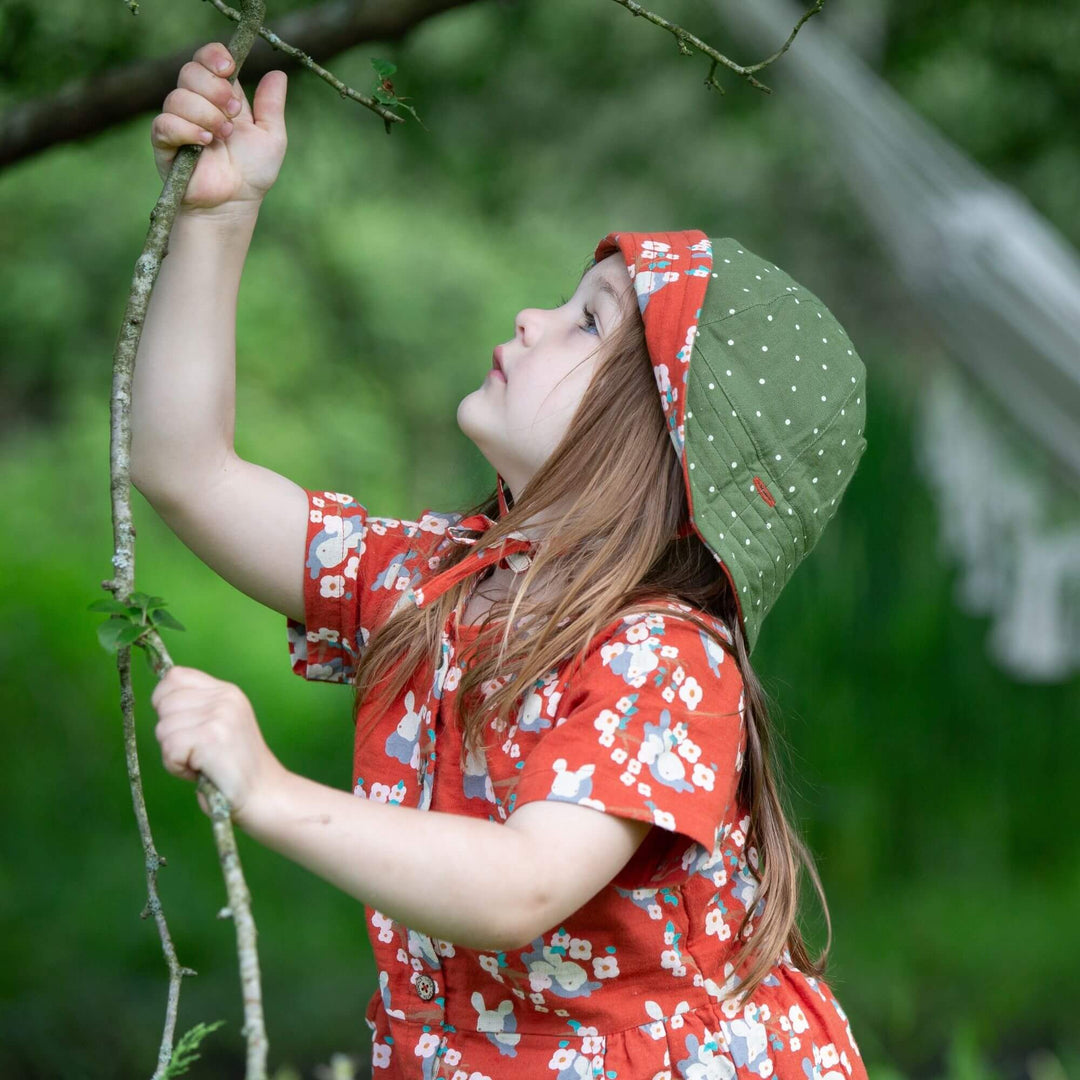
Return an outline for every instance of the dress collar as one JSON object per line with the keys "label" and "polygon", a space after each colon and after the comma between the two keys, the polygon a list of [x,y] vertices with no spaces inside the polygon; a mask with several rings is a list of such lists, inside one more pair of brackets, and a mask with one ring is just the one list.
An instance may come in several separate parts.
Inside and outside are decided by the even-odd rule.
{"label": "dress collar", "polygon": [[[417,607],[423,607],[441,595],[463,578],[475,574],[495,564],[516,574],[528,570],[538,543],[519,530],[509,533],[499,544],[475,551],[447,570],[435,575],[418,586],[406,590],[406,597],[414,602]],[[483,534],[497,523],[482,512],[461,519],[446,530],[448,537],[455,543],[474,546],[483,538]],[[498,477],[498,493],[501,515],[509,512],[500,475]]]}

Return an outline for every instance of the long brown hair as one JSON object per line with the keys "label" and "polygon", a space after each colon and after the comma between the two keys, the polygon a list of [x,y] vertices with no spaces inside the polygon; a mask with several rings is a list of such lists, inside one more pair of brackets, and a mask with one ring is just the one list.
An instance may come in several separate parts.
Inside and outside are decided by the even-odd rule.
{"label": "long brown hair", "polygon": [[[554,505],[570,507],[544,535],[511,600],[495,600],[479,625],[476,641],[458,657],[463,671],[457,693],[464,757],[488,749],[478,745],[485,726],[496,717],[506,724],[525,692],[553,669],[582,658],[593,636],[624,614],[643,612],[673,613],[656,601],[675,600],[721,621],[732,634],[733,646],[692,611],[684,614],[735,659],[743,680],[746,748],[736,796],[751,818],[745,849],[757,889],[735,935],[746,939],[732,967],[735,972],[749,957],[751,968],[729,996],[748,997],[788,948],[791,962],[805,973],[823,977],[832,934],[827,902],[811,855],[786,818],[771,760],[768,698],[749,661],[732,588],[713,556],[696,534],[675,538],[689,513],[681,466],[668,433],[637,303],[629,289],[620,322],[602,343],[597,369],[561,442],[500,518],[496,491],[462,515],[482,512],[497,521],[483,536],[483,545],[493,544]],[[363,740],[423,661],[438,667],[443,625],[475,580],[469,576],[423,607],[406,604],[369,639],[354,676],[356,710],[381,683],[369,730],[356,736]],[[805,865],[820,897],[829,937],[819,957],[811,960],[797,924],[799,862]],[[439,573],[476,550],[444,539],[436,548]],[[561,583],[548,597],[530,595],[529,588],[537,575]]]}

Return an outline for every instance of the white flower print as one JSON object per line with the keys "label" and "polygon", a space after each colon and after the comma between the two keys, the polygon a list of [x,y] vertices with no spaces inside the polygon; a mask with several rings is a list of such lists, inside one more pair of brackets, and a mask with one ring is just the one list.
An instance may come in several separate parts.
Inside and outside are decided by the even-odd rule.
{"label": "white flower print", "polygon": [[325,500],[314,495],[312,495],[311,500],[313,506],[321,508],[325,507]]}
{"label": "white flower print", "polygon": [[323,521],[323,514],[321,510],[317,509],[311,509],[309,516],[312,523],[319,523]]}
{"label": "white flower print", "polygon": [[667,703],[673,702],[675,695],[675,689],[669,686],[665,686],[661,691],[661,695]]}
{"label": "white flower print", "polygon": [[420,529],[423,531],[432,533],[436,535],[441,535],[445,534],[447,523],[443,518],[434,516],[429,514],[425,514],[418,524]]}
{"label": "white flower print", "polygon": [[688,738],[685,738],[679,745],[677,751],[678,755],[690,763],[695,763],[699,760],[702,747]]}
{"label": "white flower print", "polygon": [[602,745],[611,746],[614,742],[614,735],[618,728],[621,719],[618,714],[609,709],[602,709],[592,724],[596,730],[602,733],[600,740]]}
{"label": "white flower print", "polygon": [[797,1034],[802,1032],[808,1029],[809,1025],[799,1005],[794,1003],[787,1012],[791,1022],[792,1031]]}
{"label": "white flower print", "polygon": [[648,626],[643,623],[639,623],[628,628],[625,634],[626,640],[632,644],[636,644],[645,641],[649,638],[650,634]]}
{"label": "white flower print", "polygon": [[338,598],[343,595],[345,580],[344,575],[326,575],[320,579],[320,596],[327,598]]}
{"label": "white flower print", "polygon": [[593,969],[593,973],[595,977],[600,979],[611,978],[615,978],[620,974],[617,959],[614,955],[603,955],[592,958]]}
{"label": "white flower print", "polygon": [[592,955],[592,944],[588,939],[578,938],[574,937],[570,941],[567,954],[572,958],[579,959],[590,959]]}
{"label": "white flower print", "polygon": [[671,676],[672,680],[677,686],[682,684],[685,677],[685,671],[681,666],[676,667]]}
{"label": "white flower print", "polygon": [[661,968],[667,971],[675,972],[681,965],[681,956],[676,948],[660,950],[660,964]]}
{"label": "white flower print", "polygon": [[692,783],[697,787],[707,791],[713,791],[715,780],[715,771],[700,762],[695,764],[692,775]]}
{"label": "white flower print", "polygon": [[424,1032],[419,1037],[414,1048],[415,1056],[425,1059],[430,1058],[438,1048],[440,1041],[440,1036],[432,1032]]}
{"label": "white flower print", "polygon": [[355,581],[357,577],[359,562],[360,560],[358,555],[352,555],[348,560],[343,571],[344,576]]}
{"label": "white flower print", "polygon": [[612,660],[623,652],[625,648],[624,642],[613,642],[601,645],[600,652],[602,663],[606,666],[610,666]]}
{"label": "white flower print", "polygon": [[702,689],[696,679],[689,676],[679,690],[679,696],[686,704],[690,710],[694,710],[702,699],[703,695]]}

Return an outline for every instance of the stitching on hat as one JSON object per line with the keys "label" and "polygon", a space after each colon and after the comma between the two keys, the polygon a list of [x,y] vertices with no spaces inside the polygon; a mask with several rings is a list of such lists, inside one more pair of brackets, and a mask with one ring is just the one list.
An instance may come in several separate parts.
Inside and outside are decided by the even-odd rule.
{"label": "stitching on hat", "polygon": [[[731,546],[742,554],[742,550],[731,532],[732,521],[720,514],[718,508],[735,515],[735,521],[745,529],[765,554],[772,580],[770,596],[778,593],[779,579],[784,570],[778,570],[773,554],[765,540],[770,535],[783,556],[784,546],[779,537],[779,528],[775,533],[764,529],[765,518],[755,497],[745,495],[741,484],[735,485],[729,481],[723,485],[720,499],[706,500],[695,516],[702,517],[707,513],[717,526],[717,531],[731,534]],[[768,591],[762,580],[748,576],[746,567],[737,562],[731,572],[751,590],[754,600]],[[756,603],[745,605],[740,597],[743,613],[750,611],[750,617],[759,625],[762,615]],[[729,430],[722,423],[721,428],[729,448],[740,454],[743,452]],[[795,535],[793,523],[788,520],[788,515],[776,514],[791,537]],[[806,523],[798,516],[799,523],[803,529],[802,537],[807,535]],[[753,515],[760,524],[756,526],[746,519]],[[712,452],[721,457],[719,448],[713,446]],[[732,563],[721,554],[720,558],[731,567]],[[737,492],[741,499],[737,504],[733,498]],[[749,561],[752,568],[756,561],[752,556]],[[800,557],[795,554],[796,566]],[[795,548],[793,541],[788,547]]]}
{"label": "stitching on hat", "polygon": [[[824,427],[819,427],[819,433],[814,442],[810,443],[806,449],[819,445],[824,436],[830,432],[841,419],[848,419],[841,416],[841,410],[846,408],[851,401],[864,389],[856,384],[845,398],[840,401],[833,415]],[[804,461],[801,455],[789,461],[785,469],[774,478],[778,482],[782,482],[789,471]]]}
{"label": "stitching on hat", "polygon": [[[791,294],[782,293],[766,301],[762,301],[742,307],[736,307],[735,313],[727,312],[705,322],[698,322],[699,327],[716,325],[744,313],[757,309],[771,306],[780,300],[791,298]],[[714,300],[718,303],[727,301]],[[706,297],[707,302],[709,298],[708,291]],[[824,305],[820,305],[824,311]],[[714,286],[709,285],[710,289]]]}
{"label": "stitching on hat", "polygon": [[[754,449],[759,469],[772,480],[776,481],[780,478],[772,473],[766,463],[766,458],[761,447],[742,419],[742,408],[729,395],[722,381],[718,381],[716,385],[726,402],[736,414],[735,418],[738,422],[739,426]],[[723,427],[730,422],[726,416],[721,416],[709,393],[703,390],[703,395]],[[707,365],[703,365],[707,371],[712,371]],[[695,349],[700,349],[695,339]],[[690,364],[693,371],[693,357]],[[687,397],[690,395],[687,389]]]}

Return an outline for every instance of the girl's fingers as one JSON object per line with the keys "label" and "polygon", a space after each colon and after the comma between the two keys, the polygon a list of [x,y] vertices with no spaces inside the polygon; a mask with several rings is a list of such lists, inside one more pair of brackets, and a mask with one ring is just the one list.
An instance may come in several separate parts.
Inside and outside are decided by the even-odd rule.
{"label": "girl's fingers", "polygon": [[163,698],[179,690],[215,691],[228,684],[198,669],[175,665],[160,679],[151,694],[151,703],[158,709]]}
{"label": "girl's fingers", "polygon": [[210,70],[227,76],[231,74],[234,64],[233,58],[227,47],[223,43],[215,41],[204,45],[193,54],[193,60],[202,64]]}
{"label": "girl's fingers", "polygon": [[222,129],[232,121],[221,109],[201,95],[189,89],[178,87],[168,94],[163,104],[162,115],[172,114],[208,130],[220,137],[226,136]]}
{"label": "girl's fingers", "polygon": [[161,740],[162,761],[165,768],[170,774],[183,779],[192,780],[197,779],[198,773],[188,765],[191,749],[190,741],[174,735]]}
{"label": "girl's fingers", "polygon": [[205,99],[227,116],[230,99],[237,99],[243,107],[242,94],[239,86],[234,86],[227,77],[216,74],[201,63],[192,61],[182,67],[178,77],[177,88],[188,90]]}
{"label": "girl's fingers", "polygon": [[153,146],[161,150],[176,150],[181,146],[195,144],[208,145],[213,139],[215,134],[196,124],[170,113],[164,113],[155,118],[151,126],[151,141]]}

